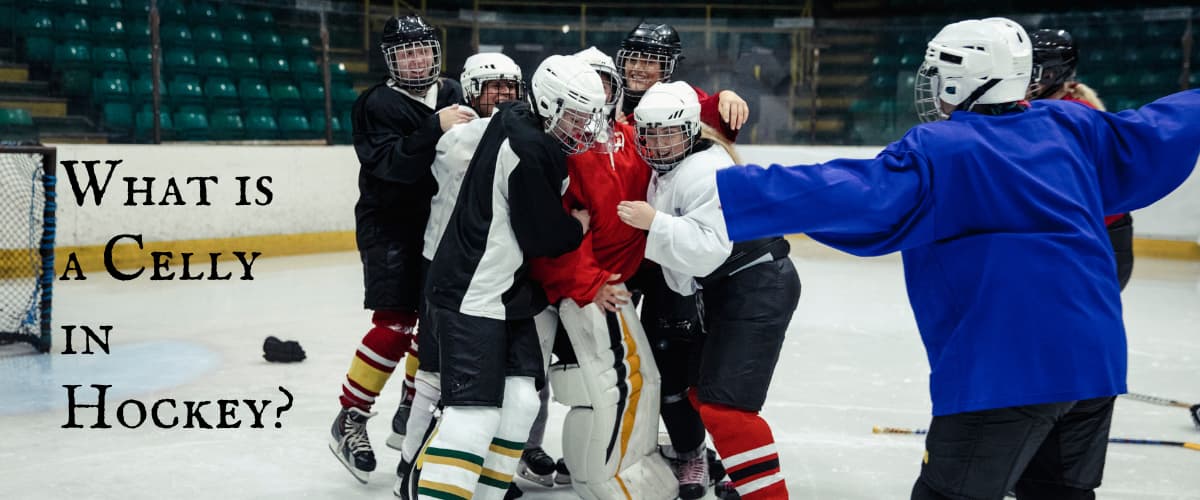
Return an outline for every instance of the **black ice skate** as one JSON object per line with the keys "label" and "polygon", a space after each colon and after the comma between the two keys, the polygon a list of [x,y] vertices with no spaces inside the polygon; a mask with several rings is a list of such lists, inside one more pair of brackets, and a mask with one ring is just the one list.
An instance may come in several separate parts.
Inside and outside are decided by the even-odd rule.
{"label": "black ice skate", "polygon": [[561,485],[571,485],[571,478],[569,470],[566,465],[564,459],[559,458],[555,466],[555,472],[554,483]]}
{"label": "black ice skate", "polygon": [[518,475],[527,480],[546,487],[553,487],[555,483],[556,464],[554,459],[549,456],[541,447],[533,447],[523,451],[520,462],[518,466]]}
{"label": "black ice skate", "polygon": [[694,500],[702,498],[706,495],[711,480],[709,476],[707,448],[703,446],[691,452],[682,455],[669,446],[660,446],[660,453],[666,458],[679,482],[679,499],[684,500]]}
{"label": "black ice skate", "polygon": [[375,469],[376,461],[367,435],[366,422],[375,413],[369,413],[354,407],[341,409],[332,426],[329,447],[334,454],[357,480],[365,484],[369,478],[369,473]]}
{"label": "black ice skate", "polygon": [[391,425],[392,427],[392,433],[386,441],[387,446],[393,449],[402,451],[402,446],[406,436],[406,428],[408,419],[411,412],[411,400],[401,403],[393,417]]}

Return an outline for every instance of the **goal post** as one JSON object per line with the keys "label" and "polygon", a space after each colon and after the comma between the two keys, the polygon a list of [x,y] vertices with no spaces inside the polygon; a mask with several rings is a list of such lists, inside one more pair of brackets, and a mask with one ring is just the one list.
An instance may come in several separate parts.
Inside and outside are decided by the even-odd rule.
{"label": "goal post", "polygon": [[41,352],[48,352],[51,345],[51,327],[52,293],[55,276],[54,259],[56,198],[55,193],[56,150],[52,147],[0,143],[0,345],[21,342],[29,343]]}

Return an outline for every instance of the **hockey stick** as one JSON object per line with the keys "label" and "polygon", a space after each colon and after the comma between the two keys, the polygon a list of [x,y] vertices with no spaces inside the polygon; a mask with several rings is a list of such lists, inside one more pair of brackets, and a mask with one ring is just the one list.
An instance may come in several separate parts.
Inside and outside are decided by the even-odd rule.
{"label": "hockey stick", "polygon": [[[1109,443],[1137,444],[1150,445],[1175,446],[1200,451],[1200,443],[1143,439],[1117,438],[1110,438]],[[892,434],[923,435],[928,433],[928,429],[912,429],[877,426],[873,428],[873,433],[878,434]]]}
{"label": "hockey stick", "polygon": [[1157,405],[1178,407],[1188,409],[1192,407],[1193,405],[1183,402],[1149,395],[1131,392],[1120,395],[1126,398]]}

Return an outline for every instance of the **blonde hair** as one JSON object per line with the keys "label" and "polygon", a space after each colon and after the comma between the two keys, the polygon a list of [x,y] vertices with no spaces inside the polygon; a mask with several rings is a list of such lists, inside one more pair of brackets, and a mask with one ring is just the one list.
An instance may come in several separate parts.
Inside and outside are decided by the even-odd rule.
{"label": "blonde hair", "polygon": [[1101,100],[1095,90],[1084,84],[1078,82],[1068,83],[1068,94],[1077,99],[1084,101],[1101,111],[1106,111],[1106,108]]}
{"label": "blonde hair", "polygon": [[741,164],[743,163],[733,144],[725,137],[707,124],[701,123],[701,131],[700,135],[701,139],[707,139],[720,146],[726,151],[736,164]]}

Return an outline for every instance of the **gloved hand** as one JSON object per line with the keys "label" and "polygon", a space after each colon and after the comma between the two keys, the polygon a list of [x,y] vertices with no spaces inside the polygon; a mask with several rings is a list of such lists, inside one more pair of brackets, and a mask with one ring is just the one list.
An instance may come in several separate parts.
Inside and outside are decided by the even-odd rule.
{"label": "gloved hand", "polygon": [[1194,423],[1198,429],[1200,426],[1200,403],[1192,406],[1189,410]]}
{"label": "gloved hand", "polygon": [[268,336],[264,342],[263,348],[264,352],[263,356],[266,361],[273,362],[298,362],[306,359],[306,354],[300,345],[295,341],[283,341],[273,336]]}

